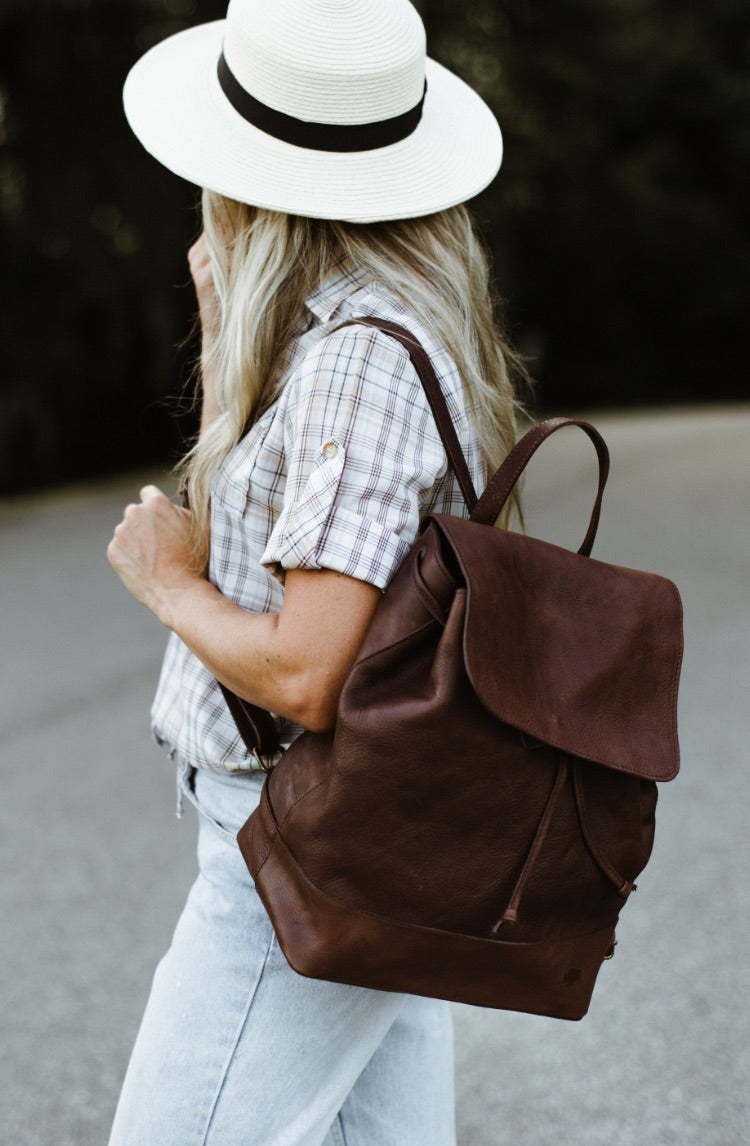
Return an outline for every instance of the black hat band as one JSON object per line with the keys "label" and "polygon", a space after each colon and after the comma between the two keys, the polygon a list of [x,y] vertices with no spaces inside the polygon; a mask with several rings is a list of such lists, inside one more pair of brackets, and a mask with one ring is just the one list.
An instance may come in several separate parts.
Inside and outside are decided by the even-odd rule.
{"label": "black hat band", "polygon": [[427,85],[426,80],[422,97],[417,105],[401,115],[381,121],[350,125],[328,124],[301,120],[265,105],[247,92],[232,73],[222,52],[218,64],[218,78],[224,94],[234,108],[245,120],[265,133],[287,143],[309,149],[333,152],[357,152],[382,148],[401,141],[413,133],[421,120]]}

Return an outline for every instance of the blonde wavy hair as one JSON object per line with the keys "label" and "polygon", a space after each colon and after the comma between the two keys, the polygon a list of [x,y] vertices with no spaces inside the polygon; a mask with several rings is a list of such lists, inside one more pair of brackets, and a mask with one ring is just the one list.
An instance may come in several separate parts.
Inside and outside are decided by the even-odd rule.
{"label": "blonde wavy hair", "polygon": [[198,440],[177,468],[193,514],[196,560],[203,569],[208,561],[211,487],[223,463],[248,428],[278,396],[283,355],[308,296],[339,266],[354,265],[390,289],[408,308],[418,314],[455,361],[465,388],[467,405],[490,473],[494,471],[514,442],[518,404],[514,383],[528,381],[522,361],[503,337],[495,318],[487,258],[467,209],[461,205],[426,217],[369,224],[356,224],[294,216],[245,205],[206,190],[202,196],[203,223],[219,305],[220,323],[210,362],[220,415],[202,430]]}

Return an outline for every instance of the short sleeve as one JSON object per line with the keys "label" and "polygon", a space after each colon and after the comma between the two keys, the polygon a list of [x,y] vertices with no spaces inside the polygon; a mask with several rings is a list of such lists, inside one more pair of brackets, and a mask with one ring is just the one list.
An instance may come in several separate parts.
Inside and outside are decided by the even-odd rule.
{"label": "short sleeve", "polygon": [[403,560],[417,533],[423,496],[447,470],[445,454],[422,387],[405,348],[373,328],[347,326],[326,336],[310,350],[287,383],[284,428],[286,484],[282,508],[260,562],[283,580],[284,571],[297,568],[331,569],[384,588]]}

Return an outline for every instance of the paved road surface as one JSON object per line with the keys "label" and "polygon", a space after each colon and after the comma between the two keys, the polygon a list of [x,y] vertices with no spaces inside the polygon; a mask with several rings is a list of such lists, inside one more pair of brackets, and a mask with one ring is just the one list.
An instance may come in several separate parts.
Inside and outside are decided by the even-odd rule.
{"label": "paved road surface", "polygon": [[[663,790],[654,857],[620,923],[618,955],[601,972],[589,1016],[580,1024],[456,1007],[460,1145],[477,1146],[737,1146],[750,1142],[750,958],[747,806],[750,687],[750,406],[711,410],[601,416],[597,420],[610,444],[614,462],[596,556],[666,574],[679,584],[685,604],[687,641],[681,700],[683,773]],[[173,780],[169,764],[149,741],[145,719],[164,639],[155,622],[127,596],[107,567],[103,551],[120,508],[138,489],[138,477],[0,504],[2,687],[0,691],[0,751],[4,797],[0,804],[0,923],[4,974],[0,979],[0,1145],[5,1146],[97,1146],[103,1144],[154,964],[163,949],[194,869],[194,824],[173,818]],[[530,529],[572,545],[584,531],[593,472],[586,441],[565,430],[540,453],[529,482]]]}

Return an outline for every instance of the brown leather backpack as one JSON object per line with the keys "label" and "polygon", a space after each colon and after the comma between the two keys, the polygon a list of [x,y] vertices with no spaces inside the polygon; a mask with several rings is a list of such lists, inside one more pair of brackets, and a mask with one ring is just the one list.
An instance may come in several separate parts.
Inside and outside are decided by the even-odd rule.
{"label": "brown leather backpack", "polygon": [[[675,701],[682,649],[680,598],[673,584],[659,576],[604,564],[590,558],[608,466],[607,448],[597,431],[585,422],[563,418],[542,422],[521,439],[478,501],[427,354],[404,329],[375,320],[360,320],[382,328],[407,346],[429,396],[448,454],[472,510],[469,520],[438,515],[429,519],[382,599],[342,693],[333,733],[301,735],[268,776],[259,807],[239,832],[238,841],[289,962],[301,975],[577,1020],[586,1013],[601,961],[612,953],[617,918],[652,850],[657,781],[670,780],[679,770]],[[590,528],[578,554],[493,525],[534,450],[562,425],[580,425],[596,446],[601,472]]]}

